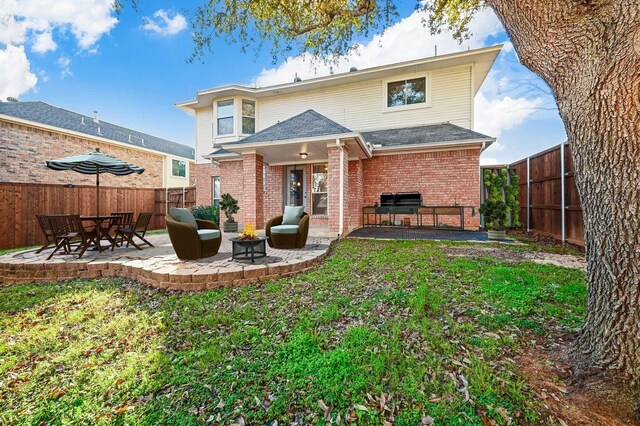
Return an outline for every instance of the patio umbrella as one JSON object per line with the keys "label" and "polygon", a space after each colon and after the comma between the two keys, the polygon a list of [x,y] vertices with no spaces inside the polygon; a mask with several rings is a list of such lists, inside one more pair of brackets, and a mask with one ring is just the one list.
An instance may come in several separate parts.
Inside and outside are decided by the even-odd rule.
{"label": "patio umbrella", "polygon": [[140,174],[144,172],[144,168],[129,164],[112,156],[100,152],[98,147],[94,152],[52,160],[46,161],[46,166],[51,169],[60,171],[71,170],[84,174],[96,174],[96,215],[100,215],[99,209],[100,205],[99,198],[100,173],[109,173],[120,176],[128,175],[134,173]]}

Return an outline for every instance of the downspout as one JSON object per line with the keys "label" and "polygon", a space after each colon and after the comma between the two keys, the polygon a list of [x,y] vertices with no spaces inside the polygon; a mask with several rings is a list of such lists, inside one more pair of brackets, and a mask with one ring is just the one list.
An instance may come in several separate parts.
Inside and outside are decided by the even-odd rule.
{"label": "downspout", "polygon": [[339,179],[339,225],[338,234],[339,238],[343,233],[344,221],[344,150],[340,138],[336,138],[336,145],[340,151]]}
{"label": "downspout", "polygon": [[[480,183],[480,205],[482,205],[484,196],[484,187],[483,170],[481,166],[479,167]],[[481,214],[480,217],[479,222],[481,227],[484,227],[484,218]],[[482,148],[481,146],[480,155],[486,148],[486,141],[482,143]]]}

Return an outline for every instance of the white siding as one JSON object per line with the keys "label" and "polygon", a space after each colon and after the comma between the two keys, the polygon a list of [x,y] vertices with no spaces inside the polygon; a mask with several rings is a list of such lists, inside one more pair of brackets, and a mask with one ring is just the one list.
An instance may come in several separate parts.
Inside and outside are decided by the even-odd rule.
{"label": "white siding", "polygon": [[[191,172],[190,167],[189,161],[182,158],[167,156],[165,156],[165,180],[164,185],[169,188],[178,187],[189,187],[189,177]],[[185,161],[185,177],[173,176],[172,171],[173,161],[174,159],[180,161]]]}
{"label": "white siding", "polygon": [[260,99],[257,130],[263,129],[312,108],[318,112],[354,131],[431,124],[448,122],[468,128],[472,126],[471,66],[464,66],[431,72],[428,76],[428,91],[429,107],[407,110],[390,111],[385,108],[384,101],[386,80],[373,80],[359,83],[314,90],[302,93],[269,97]]}
{"label": "white siding", "polygon": [[210,160],[203,159],[202,156],[210,153],[213,149],[213,113],[212,108],[198,109],[195,114],[196,124],[196,164],[208,163]]}

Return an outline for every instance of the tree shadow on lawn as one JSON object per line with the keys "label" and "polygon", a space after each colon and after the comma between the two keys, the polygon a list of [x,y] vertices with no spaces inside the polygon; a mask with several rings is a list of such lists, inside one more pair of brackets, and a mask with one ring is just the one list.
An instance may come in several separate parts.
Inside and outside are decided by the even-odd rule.
{"label": "tree shadow on lawn", "polygon": [[[353,240],[339,243],[323,265],[296,276],[241,288],[186,294],[162,292],[123,280],[109,279],[0,289],[0,318],[4,343],[0,343],[0,379],[9,384],[0,399],[0,419],[8,423],[187,424],[202,422],[266,424],[275,420],[287,423],[352,421],[361,424],[416,424],[434,417],[439,424],[523,423],[536,421],[537,404],[512,359],[530,334],[574,328],[583,315],[584,273],[533,263],[505,264],[489,259],[450,259],[431,242],[378,242]],[[5,302],[15,296],[19,301]]]}

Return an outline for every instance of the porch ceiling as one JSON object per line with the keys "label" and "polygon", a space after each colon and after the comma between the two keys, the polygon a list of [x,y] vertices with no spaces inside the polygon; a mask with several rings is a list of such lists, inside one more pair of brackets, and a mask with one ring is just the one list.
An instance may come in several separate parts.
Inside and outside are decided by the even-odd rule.
{"label": "porch ceiling", "polygon": [[[336,138],[324,138],[322,139],[275,141],[247,146],[243,145],[232,145],[224,146],[225,149],[238,154],[256,153],[261,155],[265,163],[271,165],[281,165],[307,163],[322,162],[328,161],[328,149],[336,144]],[[349,158],[369,158],[371,154],[365,150],[356,136],[347,138],[340,138],[341,142],[348,147],[349,154]],[[307,153],[307,159],[302,159],[299,153]]]}

